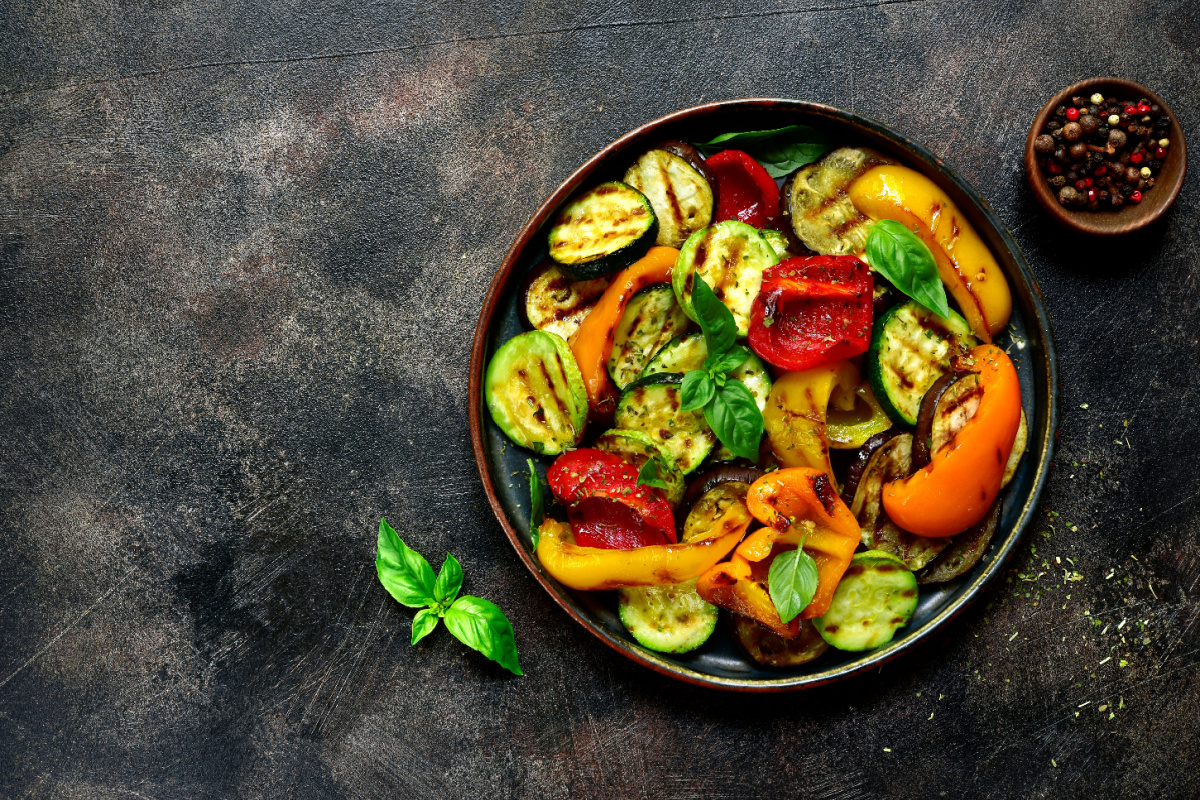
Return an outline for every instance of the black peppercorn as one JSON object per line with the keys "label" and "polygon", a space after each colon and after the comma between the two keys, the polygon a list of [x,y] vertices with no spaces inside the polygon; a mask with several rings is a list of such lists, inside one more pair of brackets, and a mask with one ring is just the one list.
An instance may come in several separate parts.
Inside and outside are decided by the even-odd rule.
{"label": "black peppercorn", "polygon": [[1059,161],[1065,161],[1067,156],[1066,155],[1066,149],[1060,146],[1053,152],[1053,157]]}
{"label": "black peppercorn", "polygon": [[1081,138],[1083,130],[1078,122],[1069,122],[1064,126],[1063,131],[1064,138],[1070,142],[1076,142]]}
{"label": "black peppercorn", "polygon": [[1051,131],[1057,131],[1062,127],[1062,123],[1057,120],[1051,120],[1047,125],[1047,129]]}
{"label": "black peppercorn", "polygon": [[1162,161],[1157,159],[1153,159],[1149,161],[1149,166],[1152,171],[1156,173],[1161,171],[1162,165]]}
{"label": "black peppercorn", "polygon": [[1110,201],[1113,207],[1120,208],[1124,203],[1124,199],[1123,195],[1119,192],[1113,192],[1112,196]]}
{"label": "black peppercorn", "polygon": [[1066,179],[1062,174],[1052,176],[1048,181],[1051,186],[1056,189],[1063,187],[1066,183]]}
{"label": "black peppercorn", "polygon": [[1036,137],[1034,147],[1037,152],[1044,154],[1052,152],[1055,148],[1055,143],[1053,138],[1045,133]]}
{"label": "black peppercorn", "polygon": [[1096,136],[1101,142],[1106,141],[1110,131],[1109,127],[1106,125],[1101,125],[1096,132]]}
{"label": "black peppercorn", "polygon": [[1073,96],[1071,99],[1071,103],[1076,107],[1081,107],[1087,104],[1087,100],[1083,97],[1079,96]]}
{"label": "black peppercorn", "polygon": [[1099,112],[1099,108],[1094,104],[1092,104],[1087,107],[1087,112],[1089,115],[1096,116]]}
{"label": "black peppercorn", "polygon": [[1068,182],[1073,183],[1079,179],[1079,174],[1074,170],[1068,170],[1065,174],[1066,179]]}
{"label": "black peppercorn", "polygon": [[1066,113],[1066,105],[1061,105],[1055,109],[1054,115],[1058,117],[1064,117]]}
{"label": "black peppercorn", "polygon": [[1119,121],[1122,126],[1129,126],[1133,120],[1133,116],[1123,111],[1119,115]]}
{"label": "black peppercorn", "polygon": [[1159,128],[1165,130],[1170,127],[1170,118],[1164,115],[1159,117],[1155,122],[1155,125]]}
{"label": "black peppercorn", "polygon": [[1158,116],[1162,113],[1162,109],[1157,103],[1151,103],[1150,106],[1150,114],[1154,116]]}

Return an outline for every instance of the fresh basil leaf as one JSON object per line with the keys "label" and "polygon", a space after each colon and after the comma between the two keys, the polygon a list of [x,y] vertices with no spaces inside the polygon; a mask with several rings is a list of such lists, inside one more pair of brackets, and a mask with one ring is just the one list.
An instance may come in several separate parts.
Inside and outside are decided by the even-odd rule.
{"label": "fresh basil leaf", "polygon": [[720,135],[704,143],[693,144],[705,156],[727,149],[740,149],[755,158],[771,176],[777,178],[786,176],[798,168],[817,160],[831,148],[831,141],[822,133],[808,125],[793,125],[775,129],[728,133]]}
{"label": "fresh basil leaf", "polygon": [[811,602],[818,586],[818,570],[813,558],[801,548],[776,555],[770,566],[768,573],[768,587],[770,596],[783,622],[788,623],[803,611]]}
{"label": "fresh basil leaf", "polygon": [[445,612],[444,619],[447,627],[456,638],[517,675],[523,674],[518,664],[514,633],[510,622],[499,608],[488,600],[464,594]]}
{"label": "fresh basil leaf", "polygon": [[424,608],[417,612],[412,623],[412,633],[411,644],[414,645],[423,638],[433,631],[437,626],[439,618],[437,612],[430,608]]}
{"label": "fresh basil leaf", "polygon": [[763,418],[756,401],[749,389],[740,380],[728,380],[724,386],[718,388],[712,400],[703,410],[706,420],[720,441],[736,455],[757,462],[763,429]]}
{"label": "fresh basil leaf", "polygon": [[681,387],[681,410],[688,411],[704,407],[710,402],[716,391],[716,386],[712,378],[703,370],[691,370],[684,375]]}
{"label": "fresh basil leaf", "polygon": [[659,477],[659,466],[656,458],[650,458],[642,465],[637,478],[636,484],[640,486],[647,486],[664,490],[669,490],[669,485]]}
{"label": "fresh basil leaf", "polygon": [[717,372],[728,373],[742,365],[750,357],[750,352],[746,347],[735,345],[729,350],[715,358],[710,353],[705,362],[705,368]]}
{"label": "fresh basil leaf", "polygon": [[377,542],[376,566],[380,582],[399,603],[414,609],[435,603],[433,570],[425,558],[408,547],[385,520],[381,518]]}
{"label": "fresh basil leaf", "polygon": [[703,278],[693,273],[693,282],[691,294],[691,301],[700,326],[704,334],[709,358],[724,353],[732,347],[737,335],[737,325],[731,312],[715,295]]}
{"label": "fresh basil leaf", "polygon": [[446,558],[437,576],[434,587],[434,598],[440,606],[445,607],[451,604],[460,590],[463,582],[463,573],[460,562],[451,554],[447,553]]}
{"label": "fresh basil leaf", "polygon": [[536,552],[540,539],[540,527],[544,519],[545,510],[544,495],[541,480],[532,459],[527,459],[527,463],[530,473],[530,487],[531,509],[529,537],[532,545],[532,550]]}
{"label": "fresh basil leaf", "polygon": [[901,223],[893,220],[879,220],[871,229],[866,244],[866,257],[870,266],[889,281],[900,291],[941,317],[947,317],[950,312],[943,283],[940,277],[935,259],[927,246],[915,233]]}

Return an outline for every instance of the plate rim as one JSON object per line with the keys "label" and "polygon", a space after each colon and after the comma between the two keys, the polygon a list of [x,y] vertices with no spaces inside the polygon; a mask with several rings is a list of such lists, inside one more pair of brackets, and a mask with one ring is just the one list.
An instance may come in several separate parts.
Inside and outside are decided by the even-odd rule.
{"label": "plate rim", "polygon": [[[1023,538],[1048,479],[1059,423],[1059,387],[1057,357],[1052,330],[1040,288],[1024,255],[1008,229],[986,200],[937,155],[887,125],[855,112],[816,102],[782,98],[738,98],[711,102],[680,109],[643,124],[610,142],[577,168],[539,205],[507,252],[486,292],[472,344],[468,392],[468,411],[472,448],[479,474],[492,511],[524,566],[565,613],[606,645],[631,660],[658,673],[697,686],[744,692],[775,692],[819,687],[876,669],[920,645],[966,610],[1004,567]],[[614,635],[579,611],[565,588],[544,574],[524,544],[523,538],[510,523],[496,493],[487,464],[483,433],[483,377],[488,331],[517,260],[556,208],[572,194],[595,167],[632,141],[671,123],[720,111],[741,108],[769,109],[782,108],[864,126],[935,164],[981,211],[1007,248],[1030,291],[1030,300],[1045,355],[1044,364],[1034,364],[1042,372],[1044,395],[1034,397],[1047,405],[1047,425],[1038,447],[1038,462],[1031,489],[1009,534],[983,572],[915,633],[869,653],[860,659],[816,673],[772,679],[740,679],[707,674],[682,667]]]}

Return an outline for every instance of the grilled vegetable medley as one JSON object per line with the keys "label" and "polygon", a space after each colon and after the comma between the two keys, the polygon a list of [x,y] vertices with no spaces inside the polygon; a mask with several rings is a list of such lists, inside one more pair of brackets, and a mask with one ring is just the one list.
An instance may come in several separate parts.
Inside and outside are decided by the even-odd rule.
{"label": "grilled vegetable medley", "polygon": [[833,648],[857,652],[882,646],[909,622],[918,605],[919,586],[955,580],[972,569],[987,550],[1000,520],[1001,491],[1013,477],[1029,437],[1015,365],[994,341],[1010,322],[1011,296],[1004,274],[988,247],[947,195],[931,179],[870,148],[794,140],[813,129],[794,127],[716,137],[746,151],[667,141],[636,156],[621,179],[584,189],[562,207],[547,229],[547,256],[527,277],[521,302],[527,330],[496,348],[486,372],[483,391],[493,421],[514,443],[543,457],[540,472],[531,460],[532,545],[546,573],[574,590],[614,590],[618,616],[633,638],[650,650],[679,654],[699,649],[716,630],[720,608],[733,615],[729,627],[749,656],[766,667],[795,667]]}

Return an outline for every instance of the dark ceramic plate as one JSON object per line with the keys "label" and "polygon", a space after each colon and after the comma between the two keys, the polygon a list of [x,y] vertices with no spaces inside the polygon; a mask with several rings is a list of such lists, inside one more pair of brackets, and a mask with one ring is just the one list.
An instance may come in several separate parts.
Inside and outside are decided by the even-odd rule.
{"label": "dark ceramic plate", "polygon": [[[880,666],[928,637],[959,614],[1001,570],[1011,556],[1031,518],[1050,465],[1057,420],[1057,367],[1050,327],[1034,277],[1016,243],[987,203],[964,181],[928,150],[875,121],[833,107],[792,100],[754,99],[714,103],[679,111],[644,126],[611,143],[568,178],[543,204],[521,232],[497,273],[484,303],[472,350],[469,403],[472,440],[481,478],[496,517],[527,568],[568,615],[617,652],[656,671],[694,684],[744,691],[775,691],[821,685]],[[522,279],[546,254],[546,222],[562,203],[581,188],[621,177],[628,164],[650,145],[665,138],[704,141],[722,132],[774,128],[799,122],[829,133],[837,144],[871,146],[928,175],[952,198],[992,249],[1007,275],[1015,299],[1012,323],[997,343],[1010,352],[1021,379],[1024,406],[1031,425],[1031,439],[1021,467],[1004,495],[1000,527],[988,553],[975,569],[953,583],[922,588],[919,606],[911,622],[888,645],[865,653],[830,651],[811,663],[793,669],[765,669],[746,657],[733,637],[729,620],[723,617],[714,636],[696,652],[676,657],[647,651],[632,640],[615,616],[615,592],[578,592],[564,588],[545,573],[531,552],[528,537],[529,505],[526,460],[531,454],[509,442],[484,411],[482,374],[494,350],[523,329],[518,308]]]}

